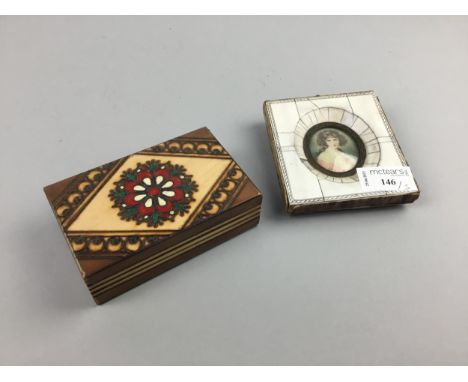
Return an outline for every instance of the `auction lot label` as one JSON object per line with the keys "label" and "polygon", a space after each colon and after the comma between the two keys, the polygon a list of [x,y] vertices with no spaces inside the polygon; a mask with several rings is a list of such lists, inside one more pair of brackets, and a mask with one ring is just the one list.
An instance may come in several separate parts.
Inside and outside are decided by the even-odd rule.
{"label": "auction lot label", "polygon": [[362,189],[367,192],[381,191],[408,192],[417,191],[418,189],[415,183],[410,167],[398,166],[400,167],[369,167],[357,168],[357,172]]}

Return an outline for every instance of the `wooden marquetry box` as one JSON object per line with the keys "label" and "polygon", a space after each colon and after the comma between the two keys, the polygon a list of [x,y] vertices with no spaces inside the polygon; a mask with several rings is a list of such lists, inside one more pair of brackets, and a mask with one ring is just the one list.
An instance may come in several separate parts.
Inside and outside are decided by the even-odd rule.
{"label": "wooden marquetry box", "polygon": [[45,187],[45,193],[72,252],[84,280],[97,304],[101,304],[222,242],[254,226],[259,223],[262,194],[206,127],[168,141]]}
{"label": "wooden marquetry box", "polygon": [[266,101],[264,105],[265,120],[285,207],[288,212],[294,214],[354,208],[372,207],[412,202],[418,198],[420,191],[413,177],[412,172],[377,97],[373,91],[359,92]]}

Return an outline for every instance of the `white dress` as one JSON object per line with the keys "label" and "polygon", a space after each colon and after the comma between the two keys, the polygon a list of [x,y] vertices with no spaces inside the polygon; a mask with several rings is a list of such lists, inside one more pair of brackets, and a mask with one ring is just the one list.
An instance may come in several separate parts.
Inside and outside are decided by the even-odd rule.
{"label": "white dress", "polygon": [[345,172],[350,170],[356,165],[357,161],[357,157],[337,150],[333,153],[336,155],[331,155],[331,153],[323,152],[318,156],[317,160],[320,165],[328,170],[335,172]]}
{"label": "white dress", "polygon": [[341,152],[338,152],[338,153],[333,164],[333,170],[331,171],[338,172],[345,172],[350,170],[356,165],[357,159],[355,156]]}

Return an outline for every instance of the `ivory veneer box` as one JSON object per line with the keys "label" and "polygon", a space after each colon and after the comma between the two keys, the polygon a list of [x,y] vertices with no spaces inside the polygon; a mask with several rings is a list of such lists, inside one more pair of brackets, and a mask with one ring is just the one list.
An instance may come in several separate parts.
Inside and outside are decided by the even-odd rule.
{"label": "ivory veneer box", "polygon": [[270,143],[285,207],[289,213],[294,214],[356,208],[372,207],[414,202],[419,196],[420,192],[399,143],[376,94],[372,91],[357,92],[284,99],[265,101],[263,110]]}
{"label": "ivory veneer box", "polygon": [[165,142],[45,187],[44,191],[67,241],[83,278],[97,304],[101,304],[220,243],[253,227],[259,222],[262,196],[254,184],[207,128],[202,128]]}

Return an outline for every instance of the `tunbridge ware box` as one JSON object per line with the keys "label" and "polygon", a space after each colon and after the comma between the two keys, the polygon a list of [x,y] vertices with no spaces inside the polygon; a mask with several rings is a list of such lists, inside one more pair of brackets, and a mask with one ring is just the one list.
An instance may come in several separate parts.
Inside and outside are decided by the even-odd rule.
{"label": "tunbridge ware box", "polygon": [[358,92],[265,101],[263,110],[273,156],[286,210],[292,214],[355,208],[371,207],[412,202],[418,198],[420,192],[408,163],[389,123],[378,98],[373,91]]}
{"label": "tunbridge ware box", "polygon": [[262,194],[207,128],[202,128],[176,138],[45,187],[44,190],[85,282],[97,304],[101,304],[222,242],[255,226],[259,222]]}

